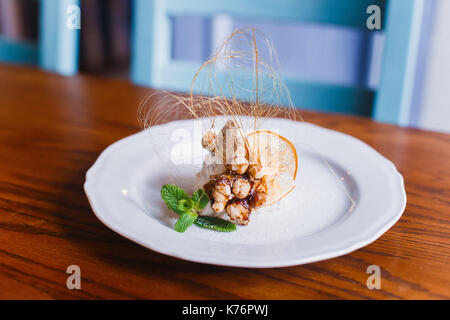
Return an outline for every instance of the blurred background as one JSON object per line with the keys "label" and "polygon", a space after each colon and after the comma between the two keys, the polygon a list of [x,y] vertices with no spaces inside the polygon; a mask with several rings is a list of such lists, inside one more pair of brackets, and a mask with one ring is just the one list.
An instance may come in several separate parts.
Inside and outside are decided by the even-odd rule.
{"label": "blurred background", "polygon": [[[278,19],[235,17],[225,12],[206,16],[192,14],[189,10],[187,15],[169,16],[170,46],[160,45],[170,49],[169,55],[171,60],[198,63],[207,58],[224,38],[237,27],[254,26],[265,33],[272,40],[278,55],[281,73],[288,78],[301,78],[303,82],[314,83],[322,82],[334,88],[346,88],[355,87],[370,92],[375,92],[379,89],[383,68],[396,68],[383,65],[386,47],[386,35],[389,30],[370,30],[341,23],[319,23],[313,19],[298,22]],[[403,121],[385,121],[408,126],[446,132],[450,131],[450,0],[427,0],[422,3],[419,14],[414,10],[414,21],[420,21],[420,26],[414,29],[415,25],[410,26],[411,33],[405,33],[403,37],[412,39],[407,50],[414,50],[413,69],[404,77],[409,83],[410,98],[407,119]],[[144,31],[138,29],[144,20],[158,19],[157,15],[149,13],[143,19],[136,10],[136,6],[141,6],[141,11],[151,2],[119,0],[87,0],[75,1],[60,0],[66,5],[74,2],[81,7],[81,28],[76,39],[76,73],[90,74],[99,77],[114,77],[152,86],[152,80],[142,81],[133,78],[133,59],[139,60],[133,50],[145,50],[143,55],[154,56],[155,47],[136,45],[136,41],[145,41]],[[18,51],[11,50],[11,43],[20,43],[38,46],[42,35],[42,2],[47,0],[0,0],[0,63],[13,63],[40,66],[36,60],[19,59]],[[158,24],[146,20],[150,39],[156,47],[160,38],[167,30],[158,30]],[[164,87],[164,81],[154,82],[155,87]],[[383,1],[372,1],[381,4],[383,10],[388,10]],[[364,22],[368,15],[362,11],[361,16]],[[283,0],[275,2],[277,6],[283,6]],[[312,106],[312,109],[334,111]],[[178,89],[170,84],[167,89]],[[239,5],[246,7],[244,0]],[[150,75],[151,71],[143,69]],[[195,7],[195,0],[191,3]]]}

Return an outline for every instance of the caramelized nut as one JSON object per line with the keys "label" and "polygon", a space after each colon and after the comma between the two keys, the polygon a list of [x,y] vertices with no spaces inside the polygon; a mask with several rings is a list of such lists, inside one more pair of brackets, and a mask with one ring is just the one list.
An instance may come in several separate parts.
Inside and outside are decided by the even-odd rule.
{"label": "caramelized nut", "polygon": [[226,212],[232,221],[234,221],[239,224],[243,225],[247,225],[249,221],[249,217],[251,210],[248,206],[247,202],[244,200],[237,200],[239,201],[234,201],[230,203],[226,206]]}
{"label": "caramelized nut", "polygon": [[232,191],[234,195],[238,198],[242,199],[247,197],[250,191],[251,187],[251,186],[248,180],[242,177],[237,177],[233,184]]}

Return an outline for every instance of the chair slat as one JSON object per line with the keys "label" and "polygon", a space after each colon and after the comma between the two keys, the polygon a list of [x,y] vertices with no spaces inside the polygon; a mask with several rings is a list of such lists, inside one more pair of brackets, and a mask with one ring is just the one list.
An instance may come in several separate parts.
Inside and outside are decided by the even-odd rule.
{"label": "chair slat", "polygon": [[415,75],[419,50],[421,33],[421,28],[423,21],[423,12],[425,4],[425,0],[411,0],[407,1],[397,0],[390,0],[388,9],[384,55],[382,69],[377,97],[376,97],[373,118],[379,121],[403,125],[409,125],[414,87]]}
{"label": "chair slat", "polygon": [[80,5],[80,0],[41,0],[40,13],[40,27],[39,50],[39,63],[41,67],[47,70],[60,73],[66,75],[72,75],[76,73],[78,69],[78,54],[79,30],[75,29],[69,29],[67,26],[67,21],[69,17],[67,10],[71,5]]}
{"label": "chair slat", "polygon": [[298,22],[325,23],[366,29],[367,7],[371,5],[379,5],[382,11],[384,10],[385,0],[309,0],[240,0],[198,0],[194,1],[178,0],[168,0],[166,4],[167,14],[175,16],[191,15],[200,16],[212,16],[218,14],[228,14],[234,17],[245,18]]}
{"label": "chair slat", "polygon": [[38,60],[38,50],[36,45],[31,43],[25,42],[21,42],[12,40],[5,37],[0,37],[0,51],[1,55],[0,60],[3,62],[9,62],[24,64],[36,64]]}
{"label": "chair slat", "polygon": [[[288,89],[294,106],[306,109],[356,114],[366,116],[370,116],[372,111],[372,104],[374,96],[374,91],[364,87],[354,87],[323,83],[319,83],[305,80],[290,78],[285,78],[284,82]],[[185,84],[191,84],[193,77],[198,69],[199,65],[195,63],[180,61],[174,61],[164,68],[160,82],[155,84],[154,87],[188,93],[191,88]],[[194,93],[199,94],[207,94],[208,90],[207,83],[205,78],[199,78],[200,83],[207,85],[204,87],[194,86]],[[215,76],[216,81],[220,83],[224,76],[218,71]],[[282,105],[286,105],[288,101],[288,96],[279,98]],[[223,90],[226,96],[231,96],[224,85]],[[265,101],[263,96],[262,101],[268,103],[279,102],[276,100]],[[250,91],[254,88],[249,87],[242,89]],[[251,81],[247,81],[248,86],[252,86]]]}

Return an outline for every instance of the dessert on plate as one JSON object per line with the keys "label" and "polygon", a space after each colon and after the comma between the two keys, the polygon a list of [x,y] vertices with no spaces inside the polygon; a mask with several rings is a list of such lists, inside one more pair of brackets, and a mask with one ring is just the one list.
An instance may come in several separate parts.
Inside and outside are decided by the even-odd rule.
{"label": "dessert on plate", "polygon": [[207,131],[202,137],[202,145],[209,153],[204,162],[203,167],[198,176],[204,190],[211,200],[211,210],[206,210],[205,215],[209,211],[217,214],[226,213],[230,221],[240,225],[245,225],[249,223],[251,213],[261,207],[271,205],[278,201],[291,191],[294,186],[297,170],[297,156],[295,148],[288,140],[269,130],[258,130],[246,135],[236,120],[228,120],[221,130],[217,133],[212,130]]}
{"label": "dessert on plate", "polygon": [[[236,225],[248,225],[252,213],[260,208],[269,206],[279,201],[293,189],[297,171],[297,156],[296,149],[290,141],[277,133],[279,129],[265,130],[261,125],[264,120],[279,117],[302,121],[300,113],[293,107],[289,92],[276,71],[277,59],[269,39],[253,28],[243,30],[237,29],[220,45],[209,59],[203,63],[193,78],[189,96],[166,92],[157,97],[152,92],[141,103],[139,117],[144,127],[149,127],[172,117],[209,121],[208,130],[202,132],[201,145],[208,151],[201,170],[197,176],[199,189],[191,196],[175,185],[164,185],[161,191],[161,195],[168,208],[180,215],[174,230],[184,232],[192,224],[220,231],[233,231]],[[152,99],[151,108],[146,108],[146,103]]]}

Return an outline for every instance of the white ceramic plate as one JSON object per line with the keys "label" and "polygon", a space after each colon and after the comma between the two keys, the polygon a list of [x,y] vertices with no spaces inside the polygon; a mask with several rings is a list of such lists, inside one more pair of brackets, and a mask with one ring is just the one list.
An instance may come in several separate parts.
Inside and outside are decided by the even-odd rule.
{"label": "white ceramic plate", "polygon": [[193,120],[175,121],[149,129],[116,142],[102,153],[86,175],[85,190],[94,213],[108,227],[127,238],[157,252],[187,260],[212,264],[243,267],[277,267],[303,264],[343,255],[373,242],[385,232],[399,219],[405,208],[406,200],[403,179],[392,163],[366,144],[350,136],[310,124],[280,119],[270,119],[263,124],[264,128],[276,131],[293,142],[297,149],[299,166],[295,190],[273,207],[252,214],[250,224],[230,233],[216,232],[193,226],[181,235],[172,229],[178,215],[169,212],[160,198],[160,189],[163,184],[175,182],[189,192],[195,191],[195,175],[200,168],[203,155],[200,144],[201,130]]}

